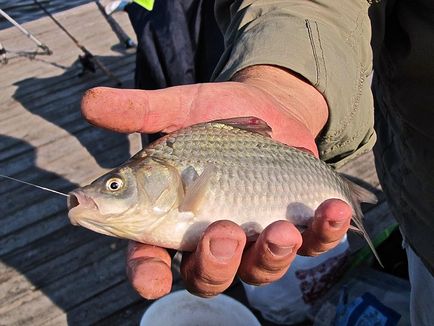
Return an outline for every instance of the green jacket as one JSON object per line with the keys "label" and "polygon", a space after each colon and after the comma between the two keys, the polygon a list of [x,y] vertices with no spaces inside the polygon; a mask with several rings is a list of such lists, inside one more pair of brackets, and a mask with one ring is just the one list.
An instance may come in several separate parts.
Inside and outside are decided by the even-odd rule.
{"label": "green jacket", "polygon": [[225,51],[215,71],[215,80],[228,80],[238,71],[248,66],[260,64],[271,64],[285,67],[302,75],[324,95],[329,107],[329,121],[317,140],[321,158],[334,166],[338,166],[371,149],[376,140],[374,129],[374,103],[371,89],[372,71],[375,70],[373,85],[375,101],[375,123],[379,139],[375,148],[377,168],[382,185],[394,214],[407,240],[433,274],[434,268],[434,201],[434,148],[431,144],[434,136],[434,6],[431,0],[396,0],[384,1],[371,5],[368,1],[356,0],[338,1],[334,0],[310,1],[301,0],[273,1],[264,0],[246,1],[216,0],[216,17],[225,37]]}

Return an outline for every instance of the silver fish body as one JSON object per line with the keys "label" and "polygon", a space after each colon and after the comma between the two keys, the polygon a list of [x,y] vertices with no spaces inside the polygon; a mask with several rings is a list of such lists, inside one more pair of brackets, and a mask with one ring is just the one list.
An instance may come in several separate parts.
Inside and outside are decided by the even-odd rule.
{"label": "silver fish body", "polygon": [[259,133],[250,131],[249,125],[234,125],[233,120],[200,124],[179,130],[163,137],[138,153],[123,165],[98,179],[90,185],[71,192],[69,217],[74,224],[80,224],[97,232],[179,250],[193,250],[204,229],[214,221],[226,219],[240,224],[249,236],[261,232],[266,226],[277,220],[287,220],[299,226],[307,226],[317,207],[324,201],[331,198],[341,199],[352,206],[355,225],[364,232],[361,220],[360,201],[374,202],[375,197],[342,177],[323,162],[310,154],[278,142]]}

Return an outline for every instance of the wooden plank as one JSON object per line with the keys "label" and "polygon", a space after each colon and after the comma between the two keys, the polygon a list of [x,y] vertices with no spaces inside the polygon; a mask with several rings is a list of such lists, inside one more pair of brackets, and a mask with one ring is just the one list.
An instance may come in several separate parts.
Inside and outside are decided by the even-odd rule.
{"label": "wooden plank", "polygon": [[[2,0],[2,8],[9,13],[10,16],[14,18],[17,22],[21,24],[25,24],[31,21],[36,21],[42,19],[46,16],[44,12],[31,0],[22,0],[18,1],[10,0]],[[52,14],[56,14],[60,11],[70,10],[71,8],[91,2],[91,0],[76,0],[72,1],[46,0],[42,0],[38,1]],[[10,24],[9,22],[3,21],[0,26],[1,29],[7,28]]]}
{"label": "wooden plank", "polygon": [[[38,62],[36,59],[28,62],[22,61],[19,67],[22,71],[3,69],[1,73],[8,77],[8,84],[0,87],[2,94],[0,97],[0,103],[5,105],[4,101],[8,100],[13,95],[16,88],[24,83],[32,79],[47,80],[54,80],[55,77],[59,78],[61,75],[65,80],[69,79],[71,81],[75,79],[85,81],[88,79],[87,75],[91,76],[96,75],[89,72],[84,77],[77,77],[82,70],[82,67],[77,57],[83,53],[76,51],[71,51],[67,57],[58,59],[52,62],[39,60]],[[106,53],[95,53],[95,57],[99,59],[105,66],[114,71],[118,65],[129,59],[130,60],[134,58],[134,53],[126,53],[125,55],[115,54],[111,52]],[[44,85],[36,85],[36,89],[28,89],[29,92],[36,92],[41,91]],[[97,73],[101,72],[97,67]]]}
{"label": "wooden plank", "polygon": [[[80,37],[86,37],[92,34],[93,30],[101,30],[108,32],[110,29],[107,24],[102,24],[102,17],[95,5],[90,4],[77,7],[72,9],[68,12],[63,12],[53,15],[66,29],[80,41]],[[27,29],[42,42],[49,46],[50,49],[63,46],[73,42],[47,15],[41,19],[23,24],[21,25]],[[6,48],[23,50],[37,46],[23,34],[18,29],[11,25],[11,27],[6,29],[0,30],[0,36]],[[120,16],[120,24],[128,28],[129,23],[125,21],[124,17]],[[106,32],[106,38],[116,38]],[[59,53],[53,51],[53,55],[59,55]],[[71,48],[75,47],[74,44]]]}
{"label": "wooden plank", "polygon": [[[0,166],[3,165],[2,169],[2,173],[9,175],[18,177],[18,174],[29,169],[36,164],[37,159],[38,165],[43,164],[48,170],[52,170],[58,168],[63,176],[72,181],[89,181],[79,176],[88,171],[95,171],[91,176],[95,177],[105,171],[95,165],[94,157],[102,166],[112,167],[118,165],[130,157],[130,139],[134,136],[129,136],[112,133],[92,127],[85,123],[86,127],[78,132],[73,131],[82,144],[86,145],[93,157],[88,157],[85,155],[83,159],[77,161],[77,150],[81,151],[79,147],[81,145],[77,141],[65,136],[54,141],[52,141],[48,138],[49,143],[38,147],[38,158],[35,157],[34,147],[21,141],[16,141],[21,143],[23,149],[19,150],[20,154],[9,158],[7,166],[0,162]],[[30,179],[21,174],[20,178],[28,181],[37,183],[35,177],[44,172],[40,171],[35,172],[31,171],[30,176],[35,175]],[[138,139],[136,135],[136,144],[134,152],[137,148]],[[81,127],[80,122],[76,128]],[[82,153],[86,154],[86,150]]]}
{"label": "wooden plank", "polygon": [[0,282],[4,282],[18,273],[25,273],[42,264],[46,264],[50,261],[71,251],[72,252],[86,243],[94,240],[101,236],[81,227],[74,227],[68,224],[67,226],[42,238],[28,244],[6,255],[1,256],[2,263],[0,266]]}
{"label": "wooden plank", "polygon": [[[120,251],[116,251],[106,256],[101,260],[92,264],[85,266],[77,271],[67,275],[61,279],[14,301],[5,306],[0,306],[0,320],[7,324],[17,323],[27,325],[41,324],[59,315],[63,315],[63,311],[68,311],[82,302],[115,285],[125,279],[124,264],[119,262],[124,262],[124,253]],[[16,310],[18,307],[21,313],[17,315]],[[55,304],[49,304],[49,300]]]}
{"label": "wooden plank", "polygon": [[[80,103],[82,96],[87,89],[98,85],[98,79],[96,79],[92,85],[88,83],[81,86],[76,91],[76,93],[72,93],[72,90],[66,94],[63,94],[67,99],[60,98],[59,100],[39,107],[34,106],[35,103],[30,106],[22,107],[20,103],[14,101],[12,106],[10,105],[11,109],[14,110],[13,114],[4,117],[2,123],[5,127],[2,130],[2,134],[15,132],[17,130],[12,127],[16,124],[21,125],[25,124],[25,129],[20,133],[22,134],[29,129],[29,121],[26,125],[25,122],[30,120],[32,124],[38,126],[37,122],[39,118],[46,118],[49,122],[53,119],[50,115],[55,114],[67,114],[70,112],[80,117]],[[127,72],[128,75],[131,75],[131,72]],[[123,79],[123,75],[118,76]]]}
{"label": "wooden plank", "polygon": [[[132,305],[136,304],[140,305],[140,310],[143,312],[151,302],[143,299],[136,293],[126,281],[123,281],[113,287],[84,302],[78,306],[68,311],[67,316],[68,323],[71,325],[92,325],[113,314],[113,311],[124,311]],[[122,320],[118,320],[118,323],[115,323],[104,321],[103,324],[108,325],[138,325],[137,317],[133,318],[131,315]],[[59,325],[64,317],[63,316],[59,316],[49,321],[48,320],[47,325]]]}
{"label": "wooden plank", "polygon": [[[19,270],[17,266],[12,266],[22,273],[9,273],[9,277],[6,282],[0,283],[0,305],[7,305],[25,296],[30,292],[47,287],[52,283],[60,280],[70,274],[78,271],[88,265],[100,260],[116,251],[123,252],[126,247],[127,241],[100,235],[98,236],[94,234],[94,240],[91,242],[87,242],[71,251],[67,252],[63,255],[59,256],[29,270],[23,271]],[[9,261],[3,260],[4,263],[9,265]],[[119,264],[124,263],[120,261]]]}
{"label": "wooden plank", "polygon": [[[36,99],[46,100],[39,105],[40,106],[45,105],[58,99],[63,99],[58,93],[59,89],[63,91],[67,90],[71,93],[75,92],[77,86],[82,86],[77,89],[81,91],[86,81],[100,83],[105,80],[109,83],[112,83],[99,69],[95,74],[89,73],[83,77],[77,77],[81,70],[80,64],[75,64],[60,74],[50,74],[46,76],[31,77],[13,82],[15,90],[11,98],[7,97],[3,97],[4,105],[12,105],[14,101],[19,101],[24,106],[31,104],[37,107],[39,103],[32,103]],[[131,54],[124,56],[97,56],[106,67],[116,73],[125,76],[129,72],[131,78],[134,72],[134,68],[135,56]],[[101,80],[96,80],[98,78]]]}
{"label": "wooden plank", "polygon": [[[59,212],[49,216],[46,216],[42,219],[38,219],[41,223],[35,223],[28,227],[22,228],[11,234],[8,234],[0,238],[0,255],[4,255],[12,251],[24,246],[29,243],[43,237],[68,225],[70,221],[66,218],[65,207],[65,203],[63,203],[58,206],[62,206],[54,208]],[[45,203],[52,204],[48,199]]]}
{"label": "wooden plank", "polygon": [[[21,142],[24,147],[18,155],[10,158],[10,162],[22,164],[21,166],[4,166],[5,171],[10,174],[22,172],[22,166],[30,167],[32,162],[39,164],[47,164],[51,166],[51,163],[62,163],[61,159],[66,163],[70,160],[69,164],[82,164],[79,162],[75,162],[74,155],[77,156],[77,149],[81,144],[86,146],[84,150],[78,151],[85,154],[88,152],[93,155],[88,159],[96,159],[104,167],[112,167],[117,165],[127,158],[129,158],[128,151],[128,142],[132,137],[132,135],[128,135],[113,133],[86,125],[86,126],[74,135],[78,138],[72,137],[63,137],[54,141],[52,140],[38,147],[36,157],[34,147]],[[56,145],[61,151],[60,155],[49,151],[56,149]],[[25,165],[20,160],[29,161]],[[89,166],[89,171],[95,166]],[[68,171],[68,167],[65,167],[66,171]],[[83,171],[76,171],[79,173]]]}
{"label": "wooden plank", "polygon": [[[80,103],[81,98],[85,91],[92,87],[105,85],[106,86],[115,86],[102,72],[98,71],[97,73],[89,75],[84,78],[73,77],[72,79],[63,81],[58,77],[52,77],[52,82],[57,85],[62,86],[59,91],[51,90],[49,86],[43,85],[49,93],[34,93],[34,97],[25,102],[21,102],[21,98],[17,97],[18,98],[10,100],[3,106],[11,108],[5,111],[0,116],[3,122],[10,126],[9,119],[14,118],[27,112],[34,113],[44,116],[44,113],[48,111],[58,111],[66,105],[74,103]],[[113,70],[117,77],[121,79],[126,87],[131,83],[133,76],[133,70],[131,66],[134,60],[129,57],[122,64],[118,64],[119,68]],[[22,87],[31,90],[34,85],[46,83],[44,80],[35,79],[28,85]],[[112,64],[116,66],[116,61],[107,66],[110,68]],[[12,96],[17,96],[18,88]]]}
{"label": "wooden plank", "polygon": [[[134,326],[138,325],[142,316],[145,311],[155,300],[145,300],[139,297],[138,296],[137,300],[131,300],[131,304],[127,306],[118,307],[114,306],[110,315],[102,315],[98,317],[97,321],[95,317],[95,325],[122,325],[127,326],[129,325]],[[172,286],[172,291],[184,289],[184,284],[179,278]],[[130,288],[130,285],[126,285],[127,288]]]}
{"label": "wooden plank", "polygon": [[[125,241],[107,237],[70,225],[66,215],[64,198],[28,189],[17,184],[0,181],[1,211],[0,222],[7,227],[0,229],[0,324],[40,325],[55,319],[61,325],[66,325],[71,320],[84,320],[90,310],[94,321],[112,314],[114,309],[123,309],[110,303],[117,294],[131,295],[131,303],[138,298],[125,281],[124,253]],[[79,113],[79,103],[83,92],[90,87],[103,84],[108,85],[107,78],[100,72],[81,79],[75,77],[78,67],[74,66],[65,71],[59,67],[67,67],[74,63],[79,52],[59,30],[46,18],[28,25],[34,33],[55,42],[55,55],[33,61],[23,58],[12,59],[7,66],[2,66],[2,76],[8,76],[0,81],[0,129],[2,134],[0,144],[0,172],[66,191],[105,172],[107,167],[117,165],[129,157],[134,144],[137,150],[138,137],[117,135],[96,129],[84,122]],[[110,48],[119,42],[94,5],[90,4],[87,8],[75,8],[69,12],[60,14],[61,20],[94,53],[102,56],[103,62],[128,85],[132,86],[134,67],[134,54],[121,55]],[[91,306],[99,303],[105,313],[93,311]],[[123,15],[124,24],[131,30],[127,16]],[[4,39],[4,31],[0,31],[0,39]],[[17,34],[10,34],[14,39]]]}
{"label": "wooden plank", "polygon": [[[116,38],[109,25],[105,20],[96,5],[92,3],[76,6],[73,8],[53,14],[53,16],[77,38],[84,34],[92,30],[88,28],[87,24],[94,24],[96,28],[104,30],[106,37]],[[49,17],[44,14],[42,18],[21,24],[25,28],[29,30],[34,35],[41,38],[48,33],[54,33],[58,34],[57,38],[66,38],[63,33],[54,23]],[[10,25],[10,27],[0,30],[0,35],[4,42],[28,41],[31,46],[35,44],[30,40],[16,28]],[[128,33],[134,33],[129,20],[127,14],[116,14],[115,18],[119,25]],[[49,38],[40,41],[54,41]]]}
{"label": "wooden plank", "polygon": [[[0,88],[2,94],[0,97],[0,103],[4,104],[4,101],[9,99],[14,93],[15,89],[26,81],[33,79],[48,80],[61,76],[65,79],[75,80],[74,79],[86,81],[87,75],[83,77],[77,77],[82,70],[82,67],[77,57],[83,53],[76,51],[71,51],[67,57],[58,59],[52,62],[40,59],[35,59],[29,62],[23,61],[19,67],[22,71],[22,72],[14,70],[5,69],[2,71],[9,79],[9,83]],[[112,66],[112,69],[115,69],[112,63],[120,63],[126,58],[133,58],[135,54],[131,53],[123,55],[115,54],[110,52],[108,53],[95,53],[95,56],[107,66]],[[42,85],[36,85],[37,89],[27,91],[31,92],[37,92],[42,89]],[[92,76],[93,74],[88,72],[88,75]],[[98,68],[97,73],[101,72]]]}
{"label": "wooden plank", "polygon": [[[70,174],[74,176],[74,181],[79,176],[88,175],[89,170],[96,169],[91,175],[95,176],[106,170],[95,165],[95,158],[104,165],[109,167],[116,166],[125,161],[129,156],[129,150],[128,137],[121,135],[112,135],[105,138],[94,137],[95,145],[90,144],[90,137],[98,135],[99,131],[94,128],[89,128],[81,138],[81,142],[88,145],[93,156],[84,157],[82,162],[76,160],[75,148],[81,145],[76,141],[73,143],[67,141],[67,139],[63,142],[51,142],[37,149],[45,155],[41,157],[36,158],[32,153],[27,151],[9,160],[11,164],[2,168],[2,172],[7,175],[23,177],[30,181],[38,180],[41,177],[47,177],[42,170],[30,171],[27,170],[37,166],[37,162],[43,162],[45,169],[50,170],[49,166],[62,166],[63,176]],[[84,167],[86,170],[78,171],[73,171],[78,167]],[[6,185],[6,182],[2,180],[2,184]],[[66,177],[71,181],[73,179]],[[102,132],[101,136],[105,136]],[[71,148],[67,147],[71,144]],[[8,185],[11,182],[7,181]],[[60,165],[65,164],[65,166]]]}
{"label": "wooden plank", "polygon": [[[66,199],[55,194],[47,193],[37,189],[30,188],[22,185],[28,189],[21,189],[2,195],[6,199],[0,204],[0,208],[3,208],[4,216],[0,219],[4,226],[0,232],[0,236],[4,236],[17,231],[26,226],[31,225],[43,219],[47,216],[55,215],[66,211]],[[20,178],[34,183],[36,182],[45,186],[51,187],[60,191],[67,192],[77,187],[77,185],[66,181],[59,177],[51,176],[56,179],[52,183],[44,178],[38,178],[35,182],[32,178],[22,177]],[[87,172],[86,180],[90,174]],[[116,151],[111,152],[116,154]],[[2,239],[0,239],[1,244]]]}
{"label": "wooden plank", "polygon": [[[100,42],[119,43],[116,35],[112,32],[110,27],[94,4],[90,4],[72,9],[68,12],[64,12],[54,15],[75,37],[91,51],[97,49],[100,51],[104,49],[110,49],[111,46],[103,47],[93,45],[89,38],[103,33],[105,37],[98,40]],[[77,53],[82,52],[72,44],[72,41],[47,17],[37,21],[33,21],[22,25],[27,29],[31,30],[33,34],[50,47],[54,52],[52,56],[42,57],[45,58],[56,58],[63,55],[68,52],[62,51],[66,47],[76,49]],[[4,46],[9,50],[31,50],[36,47],[33,42],[27,39],[18,29],[11,27],[11,28],[0,31],[0,37]],[[131,37],[135,36],[127,15],[116,15],[116,19],[119,24]],[[17,61],[23,58],[14,58],[10,60],[8,65],[18,65]]]}
{"label": "wooden plank", "polygon": [[[69,190],[76,185],[70,181],[63,178],[64,176],[48,172],[37,167],[34,154],[34,150],[31,146],[23,145],[18,155],[11,157],[6,161],[0,161],[0,167],[8,162],[8,166],[2,167],[2,172],[19,179],[43,185],[64,192]],[[98,157],[98,160],[107,162],[111,165],[116,166],[131,155],[137,152],[140,148],[140,139],[138,134],[133,134],[125,138],[119,134],[119,137],[109,137],[103,132],[100,139],[95,137],[94,141],[99,143],[93,154]],[[50,162],[55,165],[63,164],[68,165],[68,168],[62,169],[66,175],[69,170],[75,178],[72,178],[80,183],[89,181],[93,178],[105,173],[107,169],[99,167],[95,167],[95,161],[93,157],[88,156],[79,161],[74,158],[78,155],[74,152],[74,147],[58,156],[45,156],[43,162]],[[0,181],[0,195],[6,196],[6,201],[10,201],[2,208],[10,212],[12,202],[18,202],[25,206],[28,202],[24,196],[33,196],[33,193],[28,194],[32,188],[13,181],[2,179]],[[40,148],[47,148],[42,152],[61,152],[55,150],[56,146],[62,148],[68,148],[68,142],[59,139],[60,144],[53,142]],[[0,136],[2,142],[5,138]],[[37,191],[42,194],[40,190]]]}
{"label": "wooden plank", "polygon": [[140,321],[145,310],[149,307],[149,303],[146,301],[138,301],[120,310],[115,312],[111,315],[105,318],[103,318],[94,324],[96,326],[117,325],[130,326],[135,326],[139,325]]}
{"label": "wooden plank", "polygon": [[[24,70],[21,74],[15,69],[3,69],[10,66],[4,66],[2,70],[9,78],[5,78],[8,83],[7,89],[3,90],[0,98],[0,102],[7,106],[11,105],[11,100],[7,100],[15,94],[10,92],[17,88],[16,86],[12,88],[9,86],[11,82],[18,85],[24,81],[18,81],[14,76],[21,77],[23,75],[29,75],[28,80],[34,79],[34,86],[26,88],[33,93],[37,94],[38,87],[50,88],[46,86],[52,86],[57,84],[59,76],[56,77],[58,69],[49,69],[46,64],[37,65],[39,70],[47,72],[46,80],[52,80],[53,85],[48,85],[41,82],[45,77],[36,75],[31,73],[32,68],[36,66],[34,61],[30,62],[21,63],[19,67]],[[120,57],[118,53],[114,56],[102,56],[101,60],[109,66],[115,65],[120,66],[123,64],[129,64],[130,60],[134,60],[134,55],[130,54],[126,56]],[[76,75],[80,70],[79,66],[75,66],[69,69],[62,75],[64,79],[75,79],[81,82],[86,82],[88,77],[81,79],[76,77]],[[0,112],[2,118],[5,118],[4,114],[16,114],[15,110],[4,110]],[[71,57],[71,63],[77,59],[77,54],[73,54]],[[96,41],[101,39],[97,32],[94,36]],[[133,72],[134,67],[130,65],[130,72]],[[111,44],[107,44],[108,49]],[[95,76],[102,73],[100,71]],[[10,102],[4,103],[5,100]],[[70,54],[70,51],[65,52]],[[103,76],[106,80],[107,77]],[[131,79],[130,75],[129,79]]]}

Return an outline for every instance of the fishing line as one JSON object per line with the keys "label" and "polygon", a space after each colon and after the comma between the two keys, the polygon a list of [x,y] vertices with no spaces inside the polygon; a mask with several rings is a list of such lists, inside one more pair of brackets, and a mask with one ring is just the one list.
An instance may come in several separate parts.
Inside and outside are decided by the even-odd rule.
{"label": "fishing line", "polygon": [[55,190],[51,189],[38,185],[28,182],[24,181],[8,176],[0,174],[0,178],[1,177],[18,182],[31,186],[44,190],[61,195],[67,197],[69,197],[69,195]]}

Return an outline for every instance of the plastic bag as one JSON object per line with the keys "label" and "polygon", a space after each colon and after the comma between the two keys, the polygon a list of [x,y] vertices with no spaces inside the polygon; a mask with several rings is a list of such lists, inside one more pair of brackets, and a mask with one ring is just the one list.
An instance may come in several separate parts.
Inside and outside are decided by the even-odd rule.
{"label": "plastic bag", "polygon": [[278,324],[291,324],[301,322],[307,319],[307,314],[312,305],[325,294],[340,280],[346,269],[346,265],[349,255],[349,246],[346,236],[339,245],[333,249],[317,257],[311,257],[297,256],[287,273],[279,280],[268,285],[264,286],[255,286],[244,283],[243,284],[249,304],[254,308],[260,311],[264,318]]}

